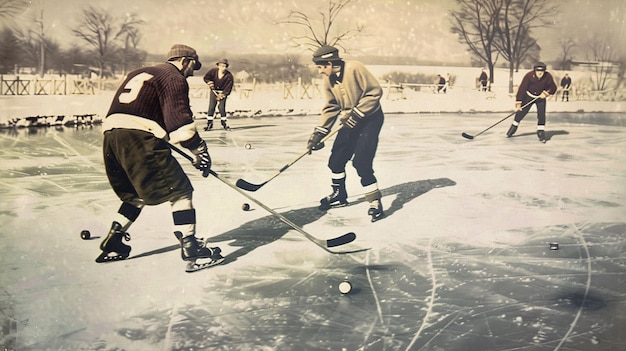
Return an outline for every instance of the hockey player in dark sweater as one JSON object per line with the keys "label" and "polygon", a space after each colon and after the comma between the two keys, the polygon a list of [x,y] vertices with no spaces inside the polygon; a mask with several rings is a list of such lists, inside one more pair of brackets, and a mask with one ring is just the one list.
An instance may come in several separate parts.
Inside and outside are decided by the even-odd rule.
{"label": "hockey player in dark sweater", "polygon": [[166,62],[153,66],[141,68],[129,73],[116,92],[106,117],[103,122],[103,150],[105,170],[112,188],[122,202],[107,235],[100,245],[102,252],[95,260],[100,263],[126,259],[132,249],[122,241],[131,239],[127,231],[139,216],[144,206],[170,202],[175,234],[180,244],[182,259],[187,262],[187,271],[192,272],[224,261],[219,247],[209,247],[200,239],[196,237],[196,213],[192,203],[193,188],[189,178],[171,153],[169,143],[178,143],[196,155],[194,166],[208,175],[211,167],[211,160],[206,142],[198,135],[189,102],[189,87],[186,78],[202,67],[197,54],[192,47],[176,43],[169,51]]}
{"label": "hockey player in dark sweater", "polygon": [[540,141],[546,143],[545,131],[546,115],[546,99],[551,95],[555,94],[557,87],[552,75],[546,71],[546,66],[542,61],[534,65],[533,71],[528,72],[523,78],[520,84],[516,95],[515,110],[517,111],[514,118],[514,121],[507,132],[507,137],[513,136],[516,131],[522,119],[527,115],[533,104],[536,106],[537,114],[537,135]]}

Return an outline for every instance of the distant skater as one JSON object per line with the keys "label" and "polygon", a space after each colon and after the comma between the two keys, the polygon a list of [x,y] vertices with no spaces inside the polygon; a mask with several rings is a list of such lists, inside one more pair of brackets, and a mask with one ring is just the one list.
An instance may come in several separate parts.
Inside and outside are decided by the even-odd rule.
{"label": "distant skater", "polygon": [[516,96],[515,108],[516,112],[513,122],[506,134],[508,138],[514,135],[522,119],[527,115],[533,104],[536,106],[537,114],[537,135],[540,141],[546,143],[545,131],[546,117],[546,99],[555,93],[557,88],[552,75],[546,71],[546,66],[542,61],[534,65],[533,70],[526,73],[519,86]]}
{"label": "distant skater", "polygon": [[313,61],[317,67],[319,73],[326,76],[323,86],[325,102],[321,112],[320,124],[316,126],[306,145],[309,150],[319,150],[325,146],[321,141],[329,132],[338,119],[342,125],[333,144],[328,164],[331,171],[331,181],[332,193],[321,199],[319,209],[324,211],[336,206],[347,206],[346,175],[345,169],[348,161],[352,160],[352,164],[360,178],[360,182],[365,193],[365,200],[369,202],[368,214],[373,222],[383,218],[384,214],[381,199],[382,195],[378,187],[377,179],[374,175],[373,162],[378,144],[380,131],[384,121],[384,116],[380,103],[382,89],[378,81],[362,63],[355,61],[344,61],[339,55],[337,48],[325,45],[316,50],[313,56]]}
{"label": "distant skater", "polygon": [[171,152],[169,143],[178,143],[192,152],[196,156],[195,167],[206,173],[211,169],[211,161],[206,143],[197,132],[189,102],[189,87],[186,78],[193,75],[194,70],[201,69],[201,63],[195,50],[189,46],[178,44],[172,46],[167,56],[167,62],[131,71],[116,92],[106,117],[103,122],[103,152],[105,169],[110,185],[122,203],[107,235],[100,245],[102,252],[96,259],[98,263],[126,259],[132,248],[123,242],[131,239],[126,230],[136,221],[145,205],[156,205],[170,202],[175,235],[180,245],[182,258],[187,264],[187,271],[192,271],[210,266],[224,261],[219,247],[206,247],[205,243],[196,237],[196,213],[192,203],[193,188],[189,178]]}
{"label": "distant skater", "polygon": [[207,131],[213,129],[213,123],[216,106],[220,116],[221,124],[224,130],[228,130],[226,107],[226,102],[228,97],[231,93],[234,83],[234,78],[232,74],[227,68],[229,67],[229,63],[227,59],[223,58],[216,63],[217,67],[210,69],[203,78],[204,82],[208,84],[210,90],[209,97],[208,118],[207,125],[204,130]]}
{"label": "distant skater", "polygon": [[566,72],[564,76],[561,80],[560,85],[563,90],[562,93],[562,101],[569,101],[569,93],[571,86],[572,81],[568,74]]}
{"label": "distant skater", "polygon": [[439,73],[437,76],[437,93],[446,93],[447,89],[446,79],[442,76]]}
{"label": "distant skater", "polygon": [[483,68],[479,77],[480,86],[480,90],[484,92],[487,91],[488,80],[489,80],[488,76],[484,69]]}

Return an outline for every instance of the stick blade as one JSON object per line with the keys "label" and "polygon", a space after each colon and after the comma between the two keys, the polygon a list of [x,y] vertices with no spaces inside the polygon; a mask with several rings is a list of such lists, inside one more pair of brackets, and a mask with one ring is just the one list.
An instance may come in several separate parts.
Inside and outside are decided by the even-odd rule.
{"label": "stick blade", "polygon": [[265,183],[258,185],[250,183],[242,179],[238,179],[235,184],[237,187],[247,191],[253,192],[257,190],[262,187]]}
{"label": "stick blade", "polygon": [[468,134],[464,132],[463,131],[462,136],[465,138],[470,140],[474,139],[474,136]]}
{"label": "stick blade", "polygon": [[349,232],[339,237],[327,240],[327,247],[334,247],[343,245],[351,242],[355,240],[357,235],[353,232]]}

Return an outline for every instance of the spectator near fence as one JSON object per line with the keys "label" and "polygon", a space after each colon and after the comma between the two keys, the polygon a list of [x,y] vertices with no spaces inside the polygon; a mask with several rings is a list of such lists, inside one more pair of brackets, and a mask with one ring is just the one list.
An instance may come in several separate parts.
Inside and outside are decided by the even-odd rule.
{"label": "spectator near fence", "polygon": [[487,91],[487,87],[489,78],[487,74],[483,68],[482,71],[479,77],[480,86],[480,90],[483,91]]}
{"label": "spectator near fence", "polygon": [[571,79],[567,73],[566,72],[560,83],[562,90],[563,88],[562,95],[562,101],[569,101],[569,93],[571,86]]}

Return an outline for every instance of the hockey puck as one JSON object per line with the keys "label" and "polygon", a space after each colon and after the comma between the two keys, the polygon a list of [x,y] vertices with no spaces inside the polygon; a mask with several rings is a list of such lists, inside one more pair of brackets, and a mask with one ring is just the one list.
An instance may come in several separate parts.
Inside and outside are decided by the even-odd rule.
{"label": "hockey puck", "polygon": [[87,240],[90,239],[91,235],[89,230],[82,230],[80,234],[80,235],[83,240]]}
{"label": "hockey puck", "polygon": [[243,211],[247,211],[250,210],[250,205],[247,203],[243,203],[242,205],[242,209]]}
{"label": "hockey puck", "polygon": [[347,294],[351,292],[352,288],[352,286],[350,282],[346,280],[343,280],[338,286],[339,291],[343,294]]}
{"label": "hockey puck", "polygon": [[559,248],[559,244],[557,243],[550,243],[549,246],[550,250],[558,250]]}
{"label": "hockey puck", "polygon": [[247,143],[249,144],[245,144],[245,149],[251,149],[252,148],[251,144]]}

